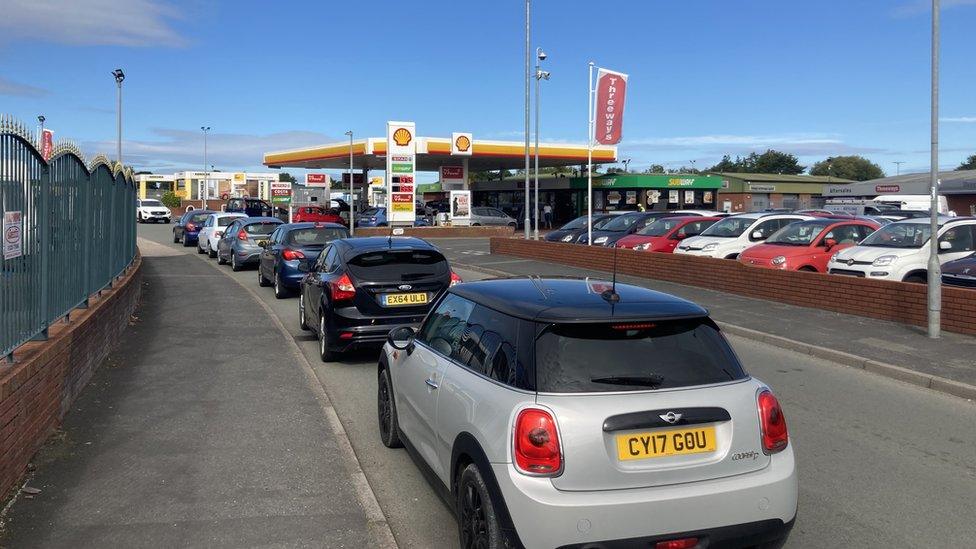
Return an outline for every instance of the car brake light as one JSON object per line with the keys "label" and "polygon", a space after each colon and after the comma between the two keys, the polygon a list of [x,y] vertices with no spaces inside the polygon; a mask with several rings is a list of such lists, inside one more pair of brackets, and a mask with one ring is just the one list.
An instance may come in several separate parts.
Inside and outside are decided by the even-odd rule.
{"label": "car brake light", "polygon": [[656,323],[631,323],[627,324],[613,324],[611,327],[616,330],[626,331],[637,330],[641,330],[652,329],[656,327]]}
{"label": "car brake light", "polygon": [[788,431],[786,421],[781,407],[775,396],[768,390],[764,390],[758,396],[758,405],[761,431],[764,453],[768,455],[780,452],[788,446]]}
{"label": "car brake light", "polygon": [[657,542],[654,549],[692,549],[698,545],[698,538],[684,538],[680,539]]}
{"label": "car brake light", "polygon": [[301,251],[289,249],[285,249],[282,253],[282,257],[286,260],[291,260],[304,259],[305,257]]}
{"label": "car brake light", "polygon": [[351,280],[347,274],[343,274],[339,279],[331,283],[331,294],[333,301],[344,301],[355,297],[356,292]]}
{"label": "car brake light", "polygon": [[523,473],[539,476],[554,476],[560,474],[562,467],[562,458],[559,437],[556,423],[554,418],[548,411],[537,408],[529,408],[521,411],[515,421],[513,450],[515,463],[518,470]]}
{"label": "car brake light", "polygon": [[238,240],[240,240],[245,241],[249,239],[248,235],[245,230],[240,230],[237,236]]}
{"label": "car brake light", "polygon": [[193,231],[196,230],[196,227],[194,223],[190,222],[188,222],[185,227],[185,230],[189,231]]}
{"label": "car brake light", "polygon": [[451,275],[450,286],[454,286],[455,285],[463,282],[462,278],[454,272],[452,270]]}

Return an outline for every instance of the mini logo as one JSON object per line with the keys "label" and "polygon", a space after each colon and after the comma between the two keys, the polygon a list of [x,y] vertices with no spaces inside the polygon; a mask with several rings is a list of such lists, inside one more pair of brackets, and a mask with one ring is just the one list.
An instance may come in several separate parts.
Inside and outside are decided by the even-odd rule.
{"label": "mini logo", "polygon": [[412,289],[412,285],[407,284],[403,284],[399,286],[398,285],[398,289],[402,291],[408,291]]}
{"label": "mini logo", "polygon": [[408,129],[401,127],[394,132],[393,137],[395,144],[402,147],[407,145],[411,142],[412,138],[412,134]]}
{"label": "mini logo", "polygon": [[471,145],[471,141],[466,135],[462,135],[457,138],[455,142],[455,146],[457,150],[463,152],[467,152]]}
{"label": "mini logo", "polygon": [[681,418],[683,414],[672,412],[674,411],[670,411],[666,414],[662,414],[658,417],[670,424],[674,424],[678,422]]}

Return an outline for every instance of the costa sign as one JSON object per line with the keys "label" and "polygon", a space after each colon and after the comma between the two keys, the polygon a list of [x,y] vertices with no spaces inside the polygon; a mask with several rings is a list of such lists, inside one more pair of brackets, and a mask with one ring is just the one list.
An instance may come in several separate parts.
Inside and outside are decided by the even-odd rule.
{"label": "costa sign", "polygon": [[601,68],[598,72],[597,82],[595,119],[593,139],[598,143],[605,145],[614,145],[619,143],[622,137],[623,117],[628,75],[621,73]]}

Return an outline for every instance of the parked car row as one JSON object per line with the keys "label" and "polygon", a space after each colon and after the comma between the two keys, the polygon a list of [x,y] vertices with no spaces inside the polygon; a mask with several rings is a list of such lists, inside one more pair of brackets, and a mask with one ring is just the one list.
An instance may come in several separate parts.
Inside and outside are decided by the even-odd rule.
{"label": "parked car row", "polygon": [[[931,235],[930,218],[908,216],[897,221],[877,216],[856,216],[822,210],[803,210],[796,212],[758,212],[732,215],[721,218],[694,211],[656,212],[631,212],[621,215],[593,216],[594,245],[735,260],[750,266],[787,270],[806,271],[925,284],[928,280],[929,239]],[[976,217],[939,217],[938,244],[944,284],[976,288]],[[546,236],[549,241],[587,243],[586,217],[580,217]]]}

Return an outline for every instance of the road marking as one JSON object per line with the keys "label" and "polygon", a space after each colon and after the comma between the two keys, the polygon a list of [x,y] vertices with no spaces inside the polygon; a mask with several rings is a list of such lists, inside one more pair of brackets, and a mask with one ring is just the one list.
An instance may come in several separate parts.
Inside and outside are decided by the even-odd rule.
{"label": "road marking", "polygon": [[524,259],[522,260],[507,260],[503,261],[485,262],[480,263],[480,265],[495,265],[506,264],[523,263],[528,262],[533,260]]}

